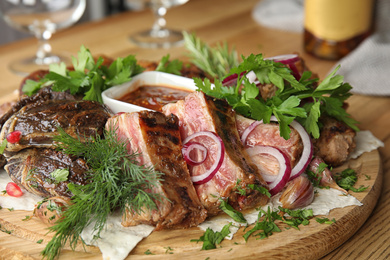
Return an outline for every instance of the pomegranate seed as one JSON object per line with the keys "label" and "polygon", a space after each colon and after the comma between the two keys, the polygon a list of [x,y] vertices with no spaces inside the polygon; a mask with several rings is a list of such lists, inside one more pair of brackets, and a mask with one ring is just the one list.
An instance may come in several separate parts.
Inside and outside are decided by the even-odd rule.
{"label": "pomegranate seed", "polygon": [[6,138],[9,143],[13,144],[19,142],[21,138],[21,134],[22,135],[20,131],[17,130],[12,132],[8,134],[7,134]]}
{"label": "pomegranate seed", "polygon": [[6,187],[6,191],[8,195],[15,197],[19,197],[23,195],[23,193],[20,187],[16,184],[12,182],[9,182]]}

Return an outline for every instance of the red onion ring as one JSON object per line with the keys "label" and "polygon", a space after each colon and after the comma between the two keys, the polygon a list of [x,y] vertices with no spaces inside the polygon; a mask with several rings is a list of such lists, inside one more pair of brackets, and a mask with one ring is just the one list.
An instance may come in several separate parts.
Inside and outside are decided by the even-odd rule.
{"label": "red onion ring", "polygon": [[187,137],[183,142],[184,145],[194,138],[201,136],[206,136],[213,139],[216,143],[217,145],[217,149],[218,153],[216,158],[213,164],[207,171],[200,175],[194,176],[191,177],[192,182],[197,185],[206,183],[211,180],[218,171],[220,168],[223,162],[225,153],[225,148],[224,144],[222,140],[216,133],[208,131],[202,131],[195,133]]}
{"label": "red onion ring", "polygon": [[[294,128],[298,133],[300,136],[303,143],[303,149],[302,154],[299,161],[298,162],[294,167],[291,172],[291,175],[290,180],[294,179],[300,175],[305,171],[309,164],[311,160],[313,152],[313,147],[310,136],[309,135],[303,126],[295,120],[293,120],[290,124],[290,126]],[[277,118],[275,116],[271,116],[270,121],[277,122],[278,122]]]}
{"label": "red onion ring", "polygon": [[[290,180],[294,179],[304,172],[308,166],[311,160],[313,153],[313,147],[310,136],[307,132],[304,127],[295,120],[293,120],[290,125],[297,131],[300,136],[303,143],[303,149],[302,154],[298,162],[291,171],[291,175]],[[259,121],[254,121],[249,127],[245,129],[241,137],[241,141],[244,146],[249,135],[259,124],[263,123],[263,120]],[[270,121],[275,122],[279,122],[275,116],[271,116]]]}
{"label": "red onion ring", "polygon": [[256,145],[258,146],[251,147],[246,149],[247,153],[252,157],[258,154],[268,154],[276,158],[279,164],[279,171],[277,175],[270,175],[263,172],[261,174],[263,178],[268,184],[269,191],[272,196],[276,194],[282,190],[286,184],[290,180],[291,170],[291,166],[289,158],[281,151],[277,147],[267,146]]}
{"label": "red onion ring", "polygon": [[300,59],[298,55],[296,54],[288,54],[284,55],[280,55],[267,58],[264,58],[264,60],[273,60],[273,61],[282,63],[286,65],[294,63],[299,61]]}
{"label": "red onion ring", "polygon": [[272,60],[276,62],[279,62],[286,65],[291,69],[292,73],[293,76],[298,80],[300,80],[301,76],[295,64],[297,62],[301,59],[300,58],[297,54],[288,54],[284,55],[281,55],[263,59],[266,60]]}
{"label": "red onion ring", "polygon": [[[204,162],[207,156],[207,149],[204,145],[197,142],[190,142],[190,141],[183,145],[182,152],[184,158],[187,164],[194,166],[198,165]],[[195,150],[193,149],[197,149],[201,151],[202,153],[202,158],[198,161],[193,160],[190,156],[191,151]]]}

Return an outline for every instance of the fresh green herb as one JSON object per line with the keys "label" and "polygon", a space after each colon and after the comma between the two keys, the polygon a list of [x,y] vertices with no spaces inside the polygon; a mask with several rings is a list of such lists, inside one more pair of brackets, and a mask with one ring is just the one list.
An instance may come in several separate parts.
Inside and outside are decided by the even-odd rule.
{"label": "fresh green herb", "polygon": [[172,248],[168,246],[169,247],[163,247],[166,249],[165,254],[173,254],[172,250],[173,252],[173,249]]}
{"label": "fresh green herb", "polygon": [[36,243],[41,244],[43,241],[43,239],[39,239]]}
{"label": "fresh green herb", "polygon": [[50,173],[50,174],[55,180],[56,183],[63,182],[61,181],[66,181],[68,180],[69,170],[67,169],[57,169]]}
{"label": "fresh green herb", "polygon": [[3,195],[7,194],[7,191],[6,190],[2,190],[1,192]]}
{"label": "fresh green herb", "polygon": [[230,52],[226,42],[223,45],[219,44],[214,48],[212,48],[204,42],[199,39],[195,34],[190,34],[186,32],[183,32],[185,42],[185,46],[189,52],[189,55],[191,59],[191,62],[211,76],[213,78],[218,78],[222,80],[227,74],[231,68],[235,67],[239,64],[237,52],[233,48]]}
{"label": "fresh green herb", "polygon": [[172,74],[181,75],[181,71],[183,66],[183,63],[177,59],[170,61],[169,60],[170,55],[167,55],[163,57],[159,63],[156,69],[156,71],[164,72]]}
{"label": "fresh green herb", "polygon": [[0,231],[4,232],[8,234],[11,234],[13,232],[9,230],[8,230],[0,224]]}
{"label": "fresh green herb", "polygon": [[268,190],[267,188],[254,184],[248,184],[248,187],[253,190],[259,191],[260,193],[266,195],[269,199],[271,196],[271,195]]}
{"label": "fresh green herb", "polygon": [[147,249],[144,253],[146,255],[155,255],[149,250],[151,249]]}
{"label": "fresh green herb", "polygon": [[59,148],[65,153],[77,156],[84,157],[90,169],[89,182],[85,185],[69,184],[68,187],[73,194],[72,203],[63,214],[63,218],[55,223],[57,224],[49,228],[55,234],[42,253],[45,258],[52,259],[59,255],[61,249],[68,241],[73,250],[79,240],[79,236],[84,228],[88,225],[95,222],[94,228],[97,232],[97,237],[99,237],[109,215],[119,208],[122,213],[127,209],[131,209],[131,211],[138,214],[145,210],[152,210],[156,208],[155,201],[165,199],[159,194],[147,192],[155,187],[160,180],[161,174],[154,171],[150,168],[146,168],[136,164],[136,160],[137,154],[129,154],[126,147],[127,143],[124,141],[118,141],[115,132],[111,130],[105,132],[105,139],[98,136],[86,140],[85,143],[66,134],[63,129],[58,129],[60,135],[56,138]]}
{"label": "fresh green herb", "polygon": [[247,193],[245,188],[244,188],[240,185],[241,181],[240,179],[237,179],[236,185],[234,189],[236,193],[237,193],[243,196],[246,196]]}
{"label": "fresh green herb", "polygon": [[321,224],[329,224],[329,225],[334,223],[337,221],[333,218],[332,220],[328,220],[330,219],[323,217],[325,218],[322,218],[316,217],[316,221]]}
{"label": "fresh green herb", "polygon": [[11,212],[14,211],[14,208],[9,208],[7,209]]}
{"label": "fresh green herb", "polygon": [[[210,96],[221,99],[225,99],[238,113],[256,120],[262,120],[268,124],[272,115],[276,117],[279,123],[280,134],[283,138],[288,139],[291,131],[288,126],[296,118],[314,138],[319,138],[320,126],[318,120],[320,116],[325,114],[344,122],[354,130],[358,130],[356,125],[357,121],[353,120],[346,112],[343,107],[343,102],[351,95],[349,91],[352,87],[348,84],[343,82],[343,77],[339,75],[335,75],[339,67],[338,67],[315,88],[313,85],[318,79],[312,81],[310,72],[305,72],[299,81],[293,76],[291,70],[283,64],[269,60],[263,59],[262,54],[252,55],[243,58],[243,62],[238,66],[231,69],[229,74],[236,74],[238,78],[236,86],[223,86],[221,79],[214,79],[214,85],[207,79],[203,80],[199,79],[194,80],[199,90]],[[254,83],[250,83],[246,75],[249,71],[253,71],[261,84],[272,84],[276,86],[277,90],[274,96],[270,97],[265,100],[261,97],[259,88]],[[311,99],[313,101],[302,105],[302,100]]]}
{"label": "fresh green herb", "polygon": [[203,236],[196,240],[194,239],[190,241],[193,242],[203,242],[202,249],[200,250],[205,250],[216,249],[216,246],[220,244],[224,239],[224,238],[230,234],[230,230],[229,229],[232,224],[233,223],[228,223],[230,224],[225,225],[220,232],[216,231],[215,233],[212,229],[208,228],[207,229]]}
{"label": "fresh green herb", "polygon": [[354,192],[361,192],[365,191],[368,187],[361,186],[358,188],[353,187],[357,181],[358,179],[356,171],[352,169],[349,168],[344,170],[340,173],[336,173],[334,176],[334,178],[337,184],[342,188],[346,190],[350,190]]}
{"label": "fresh green herb", "polygon": [[23,218],[22,221],[26,221],[31,219],[33,217],[31,216],[25,216],[24,220]]}
{"label": "fresh green herb", "polygon": [[240,223],[247,223],[247,222],[242,213],[242,212],[235,210],[232,206],[228,204],[228,199],[224,200],[225,199],[220,198],[221,203],[219,207],[223,211],[228,215],[234,220]]}
{"label": "fresh green herb", "polygon": [[310,222],[310,218],[314,217],[312,209],[302,209],[292,210],[279,207],[280,211],[288,214],[289,216],[290,217],[284,216],[282,222],[298,230],[299,230],[299,225],[303,225],[305,226],[309,224]]}
{"label": "fresh green herb", "polygon": [[258,219],[254,227],[245,233],[243,237],[244,237],[245,241],[247,241],[251,235],[256,236],[258,236],[260,240],[266,238],[270,236],[275,232],[281,232],[280,228],[276,225],[275,221],[278,220],[282,220],[281,216],[278,215],[278,211],[271,211],[270,207],[269,206],[267,211],[260,209]]}
{"label": "fresh green herb", "polygon": [[41,88],[52,85],[52,89],[55,91],[68,91],[72,94],[82,94],[84,100],[94,100],[102,103],[101,93],[105,90],[115,85],[118,85],[130,81],[131,77],[142,72],[143,68],[137,64],[137,62],[134,56],[130,55],[124,58],[118,58],[108,67],[103,64],[104,60],[101,56],[95,61],[89,50],[82,45],[77,58],[72,57],[72,61],[74,70],[68,70],[65,64],[61,63],[60,65],[54,64],[50,66],[50,72],[37,82],[28,79],[22,89],[27,95],[31,95],[39,91]]}
{"label": "fresh green herb", "polygon": [[371,176],[365,174],[365,179],[367,180],[371,180]]}
{"label": "fresh green herb", "polygon": [[3,154],[6,147],[7,147],[7,143],[8,143],[7,139],[4,139],[1,144],[0,147],[0,154]]}

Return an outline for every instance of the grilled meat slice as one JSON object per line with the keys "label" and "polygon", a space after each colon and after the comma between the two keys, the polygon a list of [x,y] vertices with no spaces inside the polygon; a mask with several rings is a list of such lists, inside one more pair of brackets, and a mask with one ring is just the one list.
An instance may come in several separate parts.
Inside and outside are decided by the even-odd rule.
{"label": "grilled meat slice", "polygon": [[321,158],[329,165],[334,167],[343,164],[347,159],[350,153],[355,149],[356,145],[354,138],[356,134],[356,132],[342,122],[330,117],[323,117],[319,119],[323,125],[323,126],[320,132],[320,137],[317,139],[313,139],[314,151],[314,155]]}
{"label": "grilled meat slice", "polygon": [[[258,169],[252,162],[240,141],[236,126],[235,113],[229,105],[224,100],[217,100],[210,97],[201,92],[193,92],[186,97],[184,101],[179,101],[175,103],[164,106],[163,110],[166,115],[174,114],[179,118],[180,122],[181,137],[183,140],[194,133],[201,131],[210,131],[215,133],[223,140],[225,147],[224,159],[221,167],[212,179],[206,183],[194,186],[202,203],[208,211],[208,215],[214,215],[221,211],[219,207],[221,202],[219,198],[229,199],[227,200],[235,209],[242,210],[265,204],[269,200],[266,196],[254,190],[248,188],[249,183],[264,187],[268,187],[262,178]],[[189,166],[191,176],[202,175],[215,160],[215,147],[204,139],[196,141],[205,144],[209,149],[208,157],[205,162],[197,166]],[[246,189],[246,195],[240,195],[237,190],[240,188]]]}
{"label": "grilled meat slice", "polygon": [[63,100],[39,100],[33,103],[30,103],[24,106],[18,111],[9,117],[7,121],[2,126],[0,134],[0,143],[6,138],[7,134],[16,131],[21,131],[21,140],[15,144],[8,143],[6,150],[8,152],[16,152],[29,147],[45,148],[49,148],[53,146],[53,138],[58,134],[57,127],[61,127],[65,132],[74,137],[81,137],[102,134],[106,121],[111,115],[109,111],[103,106],[97,102],[91,101]]}
{"label": "grilled meat slice", "polygon": [[[275,147],[282,151],[290,160],[291,166],[294,167],[298,161],[302,153],[303,149],[303,144],[298,132],[294,129],[290,127],[291,131],[290,138],[287,140],[280,136],[279,125],[275,123],[271,123],[269,124],[262,124],[258,125],[255,129],[253,129],[246,139],[244,146],[247,147],[252,147],[257,145],[270,146]],[[260,168],[268,169],[267,171],[277,173],[279,168],[277,160],[271,156],[261,155],[262,158],[256,155],[256,164],[263,167]],[[254,121],[253,119],[249,119],[239,115],[236,115],[236,123],[239,135],[242,136],[244,132]],[[251,159],[255,161],[255,157]]]}
{"label": "grilled meat slice", "polygon": [[[50,149],[33,149],[26,149],[15,154],[7,159],[8,162],[4,168],[8,173],[11,179],[21,187],[32,193],[45,197],[58,196],[69,197],[73,196],[67,187],[68,182],[82,185],[86,183],[88,167],[84,159],[72,157],[61,152]],[[55,180],[50,174],[57,169],[65,169],[69,170],[68,181],[62,181],[57,184]]]}
{"label": "grilled meat slice", "polygon": [[171,228],[184,228],[196,226],[204,221],[207,215],[206,211],[200,202],[191,181],[188,169],[181,152],[181,142],[177,117],[173,116],[166,116],[160,112],[143,111],[135,113],[126,113],[112,117],[108,121],[106,127],[108,128],[115,129],[119,139],[128,140],[128,148],[130,153],[140,153],[137,157],[138,163],[148,167],[153,166],[154,170],[163,173],[162,179],[152,192],[159,193],[165,197],[160,201],[156,201],[158,209],[151,211],[145,210],[142,214],[138,215],[128,209],[123,218],[122,225],[127,226],[131,226],[144,223],[156,225],[156,229]]}

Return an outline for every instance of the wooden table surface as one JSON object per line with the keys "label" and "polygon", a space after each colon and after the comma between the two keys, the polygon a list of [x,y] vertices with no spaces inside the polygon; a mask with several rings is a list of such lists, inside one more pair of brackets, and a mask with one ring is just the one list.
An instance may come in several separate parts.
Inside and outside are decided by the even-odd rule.
{"label": "wooden table surface", "polygon": [[[276,55],[298,52],[302,55],[310,69],[323,78],[337,62],[320,60],[305,54],[302,47],[303,39],[302,34],[269,29],[259,25],[251,18],[251,11],[259,0],[246,0],[242,1],[232,0],[191,0],[185,5],[171,9],[167,14],[168,25],[174,28],[194,32],[208,44],[212,45],[218,42],[227,41],[230,46],[235,46],[238,53],[246,56],[252,53],[261,53],[269,57]],[[390,98],[355,95],[349,99],[350,106],[348,112],[360,122],[359,128],[369,130],[377,137],[385,143],[385,147],[379,149],[383,168],[383,184],[380,198],[372,214],[359,231],[340,247],[323,258],[326,259],[385,259],[390,258],[390,219],[387,214],[390,209],[390,109]],[[186,58],[186,51],[182,46],[169,49],[146,49],[138,48],[129,41],[129,35],[138,31],[151,27],[153,17],[151,11],[141,11],[118,14],[97,22],[82,24],[55,34],[51,42],[54,51],[60,51],[69,56],[76,55],[81,45],[85,45],[95,55],[102,54],[116,58],[134,54],[140,60],[158,60],[163,56],[169,53],[172,58]],[[0,75],[2,82],[0,86],[0,97],[3,101],[17,89],[22,78],[9,71],[7,66],[10,61],[35,53],[36,43],[35,39],[29,39],[0,46]],[[0,253],[2,252],[1,241],[15,240],[15,251],[28,241],[0,232]],[[20,257],[26,256],[30,253],[21,251]]]}

